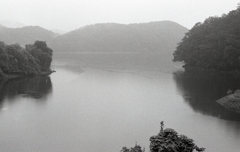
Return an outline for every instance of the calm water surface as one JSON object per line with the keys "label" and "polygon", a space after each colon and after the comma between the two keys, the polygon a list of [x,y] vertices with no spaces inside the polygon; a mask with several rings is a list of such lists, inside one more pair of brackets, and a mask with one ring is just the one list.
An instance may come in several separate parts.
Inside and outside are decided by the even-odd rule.
{"label": "calm water surface", "polygon": [[229,111],[219,105],[214,101],[225,95],[228,89],[235,89],[240,88],[240,80],[213,76],[201,76],[187,73],[182,71],[179,64],[172,64],[168,62],[166,57],[158,54],[87,54],[61,55],[59,53],[53,63],[52,69],[58,71],[49,77],[34,77],[12,80],[0,83],[0,151],[4,152],[94,152],[98,151],[105,152],[119,152],[123,146],[132,147],[137,142],[148,151],[149,143],[149,137],[158,133],[160,128],[160,121],[164,121],[166,127],[175,129],[179,134],[184,134],[193,139],[201,147],[205,147],[207,152],[238,152],[240,148],[240,115],[236,113]]}

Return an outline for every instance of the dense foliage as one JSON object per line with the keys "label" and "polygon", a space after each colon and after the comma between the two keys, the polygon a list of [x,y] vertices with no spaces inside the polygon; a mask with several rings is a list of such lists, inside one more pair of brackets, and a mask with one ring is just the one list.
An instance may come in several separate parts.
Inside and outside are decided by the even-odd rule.
{"label": "dense foliage", "polygon": [[138,24],[128,24],[130,25],[112,23],[108,23],[89,25],[78,29],[63,35],[59,36],[51,41],[50,40],[49,46],[57,51],[66,52],[164,52],[168,52],[172,54],[174,49],[177,45],[177,44],[188,30],[188,29],[174,22],[168,21],[163,21],[159,22],[154,22]]}
{"label": "dense foliage", "polygon": [[[178,135],[178,133],[174,130],[169,128],[163,129],[164,127],[164,123],[165,122],[161,121],[161,127],[160,131],[157,135],[153,136],[150,137],[150,152],[192,152],[195,150],[199,152],[202,152],[206,149],[204,148],[200,148],[195,144],[193,140],[184,135]],[[121,151],[122,152],[143,152],[145,151],[144,147],[142,150],[141,146],[140,146],[136,144],[135,147],[127,148],[128,147],[123,147]]]}
{"label": "dense foliage", "polygon": [[210,17],[206,19],[203,23],[198,23],[187,33],[185,35],[181,42],[178,45],[174,53],[174,57],[173,61],[182,61],[187,65],[185,66],[190,66],[197,67],[205,69],[212,69],[222,71],[227,71],[240,70],[240,6],[235,10],[231,11],[227,14],[223,14],[221,17]]}
{"label": "dense foliage", "polygon": [[27,47],[23,48],[18,44],[14,44],[8,45],[3,42],[0,42],[0,75],[3,77],[9,74],[32,75],[39,74],[42,72],[46,72],[50,71],[50,67],[52,60],[52,49],[48,48],[46,44],[46,42],[40,41],[36,41],[33,45],[31,44],[25,46]]}
{"label": "dense foliage", "polygon": [[178,135],[178,133],[174,130],[169,128],[163,129],[163,122],[161,122],[161,129],[158,135],[157,135],[150,137],[150,151],[153,152],[192,152],[195,150],[201,152],[205,150],[205,148],[200,148],[195,144],[193,140],[184,135]]}
{"label": "dense foliage", "polygon": [[142,149],[140,145],[135,144],[135,146],[130,148],[124,147],[122,148],[121,152],[145,152],[145,148]]}

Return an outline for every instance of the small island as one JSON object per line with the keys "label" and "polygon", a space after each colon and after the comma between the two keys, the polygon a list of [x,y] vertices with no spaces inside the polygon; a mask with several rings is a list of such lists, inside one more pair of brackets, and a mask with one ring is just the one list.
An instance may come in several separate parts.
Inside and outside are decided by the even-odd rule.
{"label": "small island", "polygon": [[52,60],[52,56],[53,50],[47,46],[46,42],[42,41],[37,41],[36,40],[34,44],[29,44],[25,45],[25,49],[18,44],[12,44],[8,45],[3,42],[0,41],[0,79],[7,79],[26,76],[47,75],[49,75],[55,71],[51,70],[50,68]]}

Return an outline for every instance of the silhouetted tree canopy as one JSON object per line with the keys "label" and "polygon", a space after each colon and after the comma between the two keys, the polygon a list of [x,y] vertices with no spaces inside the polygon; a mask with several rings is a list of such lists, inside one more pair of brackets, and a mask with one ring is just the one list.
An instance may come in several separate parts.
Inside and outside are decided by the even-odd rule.
{"label": "silhouetted tree canopy", "polygon": [[[157,135],[153,136],[150,137],[150,144],[149,149],[150,147],[150,152],[191,152],[196,151],[201,152],[205,151],[205,148],[201,148],[196,145],[193,140],[184,135],[180,135],[173,129],[168,128],[164,129],[164,123],[162,120],[160,123],[160,127],[161,127],[160,131]],[[128,147],[123,147],[121,151],[122,152],[145,152],[145,148],[142,149],[141,146],[136,144],[135,147],[127,148]]]}
{"label": "silhouetted tree canopy", "polygon": [[150,152],[191,152],[195,151],[202,152],[206,149],[204,148],[200,148],[195,144],[193,140],[184,135],[178,135],[178,133],[173,129],[168,128],[164,129],[164,123],[163,121],[159,124],[161,124],[161,128],[159,133],[157,134],[159,135],[151,136],[150,139]]}
{"label": "silhouetted tree canopy", "polygon": [[178,45],[174,53],[174,57],[173,61],[183,61],[186,66],[191,66],[198,67],[206,69],[211,69],[223,71],[227,71],[240,70],[240,9],[239,7],[235,10],[231,11],[227,14],[224,14],[220,17],[210,17],[206,19],[203,23],[196,23],[194,27],[187,33],[185,35],[181,42]]}
{"label": "silhouetted tree canopy", "polygon": [[142,149],[141,146],[136,144],[135,146],[130,148],[124,147],[122,148],[121,152],[145,152],[145,148]]}

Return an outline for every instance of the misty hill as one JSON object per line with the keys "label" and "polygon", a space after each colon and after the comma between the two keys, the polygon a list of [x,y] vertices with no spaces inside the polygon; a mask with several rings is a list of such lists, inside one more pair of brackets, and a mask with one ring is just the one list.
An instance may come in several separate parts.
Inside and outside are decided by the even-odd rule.
{"label": "misty hill", "polygon": [[7,44],[13,44],[17,43],[23,46],[26,44],[30,44],[33,43],[37,40],[44,41],[49,41],[53,38],[56,37],[56,33],[53,32],[45,29],[38,26],[28,26],[20,28],[9,28],[4,26],[0,26],[0,41],[4,41]]}
{"label": "misty hill", "polygon": [[0,24],[6,27],[11,28],[20,28],[26,26],[26,25],[20,22],[12,20],[0,20]]}
{"label": "misty hill", "polygon": [[177,44],[188,30],[188,29],[174,22],[168,21],[161,21],[159,22],[155,22],[136,24],[128,24],[130,25],[111,23],[107,23],[91,25],[86,26],[73,31],[63,35],[61,35],[49,42],[49,46],[55,51],[64,52],[156,52],[163,51],[172,53],[177,45]]}
{"label": "misty hill", "polygon": [[240,10],[240,6],[236,10],[232,10],[227,14],[225,14],[220,17],[210,17],[206,19],[203,23],[197,23],[185,36],[179,44],[174,54],[174,61],[182,61],[186,63],[185,67],[197,67],[203,69],[211,69],[221,71],[232,71],[237,70],[239,74],[240,68]]}
{"label": "misty hill", "polygon": [[61,35],[67,33],[67,32],[62,30],[56,29],[50,29],[50,30],[58,35]]}

